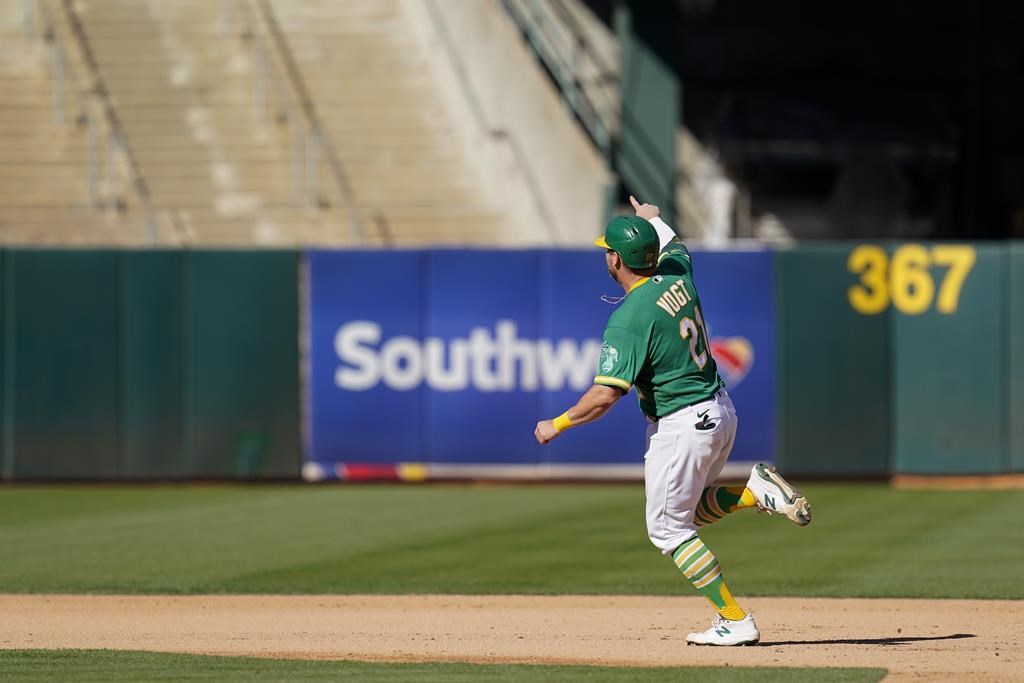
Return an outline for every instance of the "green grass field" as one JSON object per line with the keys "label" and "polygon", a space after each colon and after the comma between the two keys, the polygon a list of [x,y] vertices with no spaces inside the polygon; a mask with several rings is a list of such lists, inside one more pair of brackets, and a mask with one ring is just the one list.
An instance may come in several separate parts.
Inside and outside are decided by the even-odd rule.
{"label": "green grass field", "polygon": [[[428,486],[80,486],[0,487],[0,593],[351,593],[690,594],[690,588],[646,539],[641,485],[534,486],[496,485],[432,485]],[[702,533],[727,570],[731,588],[740,595],[862,597],[1024,598],[1024,544],[1007,542],[1007,531],[1024,527],[1024,491],[896,491],[882,485],[829,485],[804,486],[814,508],[814,523],[801,529],[784,520],[743,510]],[[972,580],[964,581],[961,558],[985,558],[972,564]],[[413,569],[406,560],[412,550],[418,561]]]}
{"label": "green grass field", "polygon": [[93,681],[209,681],[233,682],[254,681],[358,681],[362,683],[413,681],[420,683],[469,683],[484,680],[502,683],[545,681],[574,682],[631,681],[692,681],[702,683],[769,683],[782,680],[795,683],[830,681],[837,683],[874,683],[885,675],[884,669],[699,667],[687,668],[625,668],[570,666],[441,664],[393,664],[296,660],[277,660],[138,652],[66,650],[62,651],[0,650],[0,676],[27,683],[58,680]]}
{"label": "green grass field", "polygon": [[[691,588],[645,538],[641,485],[219,486],[0,486],[0,593],[338,593],[692,594]],[[1007,542],[1007,531],[1024,525],[1024,492],[895,491],[883,485],[805,485],[814,507],[814,523],[803,530],[784,520],[743,510],[701,534],[723,562],[736,594],[774,596],[1024,598],[1019,572],[1024,565],[1024,544]],[[447,664],[403,664],[277,660],[97,650],[0,650],[0,680],[149,681],[314,681],[327,680],[392,681],[641,681],[645,680],[754,681],[878,681],[885,675],[883,669],[701,668],[676,669]],[[985,558],[973,564],[971,581],[963,579],[961,557]]]}

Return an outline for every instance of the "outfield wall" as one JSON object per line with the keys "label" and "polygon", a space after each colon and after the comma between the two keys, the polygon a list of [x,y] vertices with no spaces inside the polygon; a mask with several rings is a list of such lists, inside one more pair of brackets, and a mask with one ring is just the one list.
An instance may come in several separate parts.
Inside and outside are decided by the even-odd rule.
{"label": "outfield wall", "polygon": [[779,341],[779,461],[791,471],[828,474],[992,474],[1023,471],[1020,449],[1024,406],[1024,327],[1024,261],[1020,244],[862,244],[799,247],[777,253],[776,283]]}
{"label": "outfield wall", "polygon": [[295,252],[6,250],[2,255],[3,293],[3,475],[5,479],[125,479],[239,477],[295,477],[299,458],[298,355],[298,256]]}
{"label": "outfield wall", "polygon": [[1008,381],[1008,426],[1009,466],[1012,472],[1024,472],[1024,242],[1009,246],[1009,270],[1006,305],[1009,330],[1008,335],[1007,373]]}
{"label": "outfield wall", "polygon": [[781,463],[789,471],[845,476],[850,475],[877,476],[887,472],[890,461],[891,408],[889,394],[889,312],[868,316],[856,312],[846,298],[852,280],[847,270],[849,245],[816,245],[776,252],[775,290],[778,338],[777,372],[778,376],[778,447]]}
{"label": "outfield wall", "polygon": [[[502,251],[436,249],[424,251],[317,251],[309,254],[311,305],[311,372],[306,476],[313,478],[472,476],[641,476],[645,424],[632,395],[598,423],[568,432],[547,447],[538,446],[533,435],[535,423],[565,411],[591,384],[596,373],[605,322],[614,308],[600,297],[622,293],[608,278],[600,254],[593,249]],[[763,250],[694,253],[704,309],[711,342],[744,423],[733,452],[736,462],[774,459],[774,339],[771,252]]]}
{"label": "outfield wall", "polygon": [[[0,439],[3,479],[298,478],[418,478],[443,476],[634,477],[641,473],[643,422],[630,397],[601,423],[571,431],[545,449],[532,442],[533,422],[560,412],[590,383],[609,306],[599,298],[616,290],[592,250],[202,251],[7,250],[0,252]],[[740,411],[741,427],[734,460],[773,459],[789,472],[807,475],[988,474],[1024,471],[1024,244],[817,244],[773,251],[694,252],[696,275],[715,354]]]}

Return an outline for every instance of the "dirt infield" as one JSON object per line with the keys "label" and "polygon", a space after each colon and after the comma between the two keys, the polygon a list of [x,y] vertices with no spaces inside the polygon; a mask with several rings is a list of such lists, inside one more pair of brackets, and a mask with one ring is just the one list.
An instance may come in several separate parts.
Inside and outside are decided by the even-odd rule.
{"label": "dirt infield", "polygon": [[702,598],[589,596],[40,596],[0,595],[0,648],[102,648],[238,655],[280,658],[602,664],[606,665],[873,666],[889,668],[889,680],[1022,680],[1024,674],[1024,601],[799,599],[751,598],[743,601],[755,615],[762,632],[761,646],[725,649],[685,647],[685,632],[705,626],[711,614]]}

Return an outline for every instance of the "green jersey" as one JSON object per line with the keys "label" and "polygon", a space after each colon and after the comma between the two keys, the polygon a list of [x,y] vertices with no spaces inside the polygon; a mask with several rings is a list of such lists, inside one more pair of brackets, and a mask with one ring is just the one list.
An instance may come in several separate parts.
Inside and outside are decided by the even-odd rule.
{"label": "green jersey", "polygon": [[657,274],[639,281],[631,287],[619,308],[610,316],[604,335],[596,383],[616,387],[626,391],[635,386],[643,413],[652,418],[659,418],[687,406],[709,399],[724,385],[712,356],[699,298],[693,283],[691,257],[682,241],[673,240],[663,248],[659,257]]}

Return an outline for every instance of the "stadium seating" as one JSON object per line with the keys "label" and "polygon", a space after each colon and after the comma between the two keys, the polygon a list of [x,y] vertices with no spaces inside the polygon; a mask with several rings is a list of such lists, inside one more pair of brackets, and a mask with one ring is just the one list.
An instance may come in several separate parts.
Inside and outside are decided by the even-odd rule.
{"label": "stadium seating", "polygon": [[390,232],[396,242],[406,244],[445,243],[493,243],[500,239],[503,218],[478,198],[483,195],[466,160],[460,156],[455,136],[429,73],[405,27],[397,0],[308,0],[301,3],[273,0],[270,4],[288,40],[298,66],[328,132],[351,177],[358,210],[368,219],[368,232],[379,230]]}
{"label": "stadium seating", "polygon": [[[35,36],[23,34],[22,1],[0,2],[0,81],[10,105],[0,110],[0,224],[6,243],[131,245],[148,243],[141,198],[134,187],[129,151],[148,194],[156,244],[202,246],[266,246],[435,243],[490,244],[500,241],[504,217],[486,203],[468,161],[463,157],[430,76],[404,32],[399,6],[394,0],[282,2],[192,0],[158,1],[111,0],[66,4],[59,0],[34,1]],[[102,83],[125,134],[109,193],[104,181],[108,123],[94,90],[93,73]],[[64,55],[67,122],[53,123],[51,45],[58,45]],[[87,125],[74,122],[79,100],[96,122],[94,180],[90,193]],[[322,121],[322,144],[311,151],[315,121]],[[43,40],[47,29],[53,29],[56,41]]]}
{"label": "stadium seating", "polygon": [[83,27],[158,211],[171,219],[184,242],[199,245],[284,245],[339,241],[328,220],[293,203],[287,146],[281,141],[283,132],[275,120],[261,121],[254,106],[249,59],[241,43],[223,31],[219,3],[200,0],[149,3],[104,0],[83,5],[80,12]]}
{"label": "stadium seating", "polygon": [[[119,219],[88,208],[88,188],[86,176],[87,136],[75,121],[77,103],[70,91],[65,98],[65,122],[54,121],[53,89],[49,73],[52,52],[42,40],[24,33],[20,2],[0,2],[0,90],[3,94],[3,104],[0,108],[0,241],[7,244],[86,244],[98,241],[117,241],[124,228]],[[42,20],[36,15],[32,26],[39,26]],[[66,76],[69,82],[74,73],[69,70]]]}

